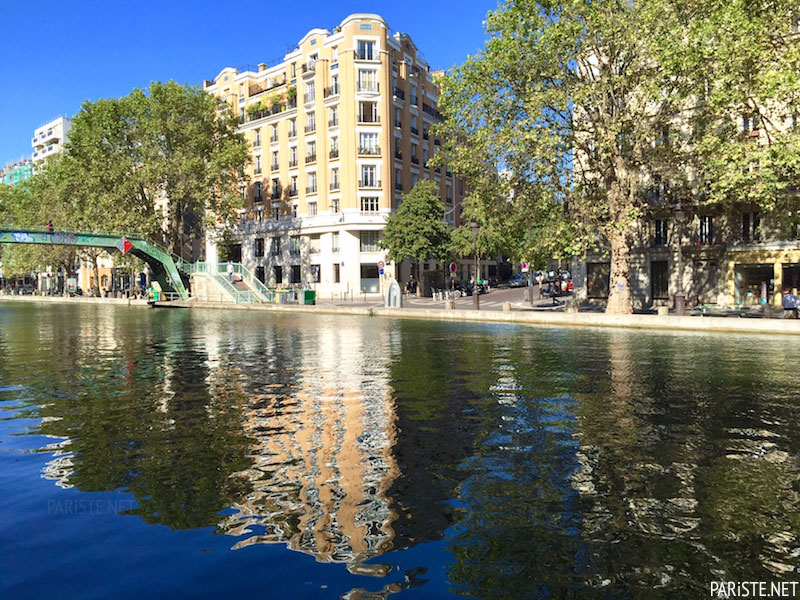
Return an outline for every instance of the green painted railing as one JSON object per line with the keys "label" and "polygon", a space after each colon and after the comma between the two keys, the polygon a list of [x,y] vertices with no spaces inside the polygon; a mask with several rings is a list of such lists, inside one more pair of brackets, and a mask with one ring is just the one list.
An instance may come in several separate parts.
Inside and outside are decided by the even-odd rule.
{"label": "green painted railing", "polygon": [[[242,281],[248,286],[255,296],[255,301],[266,302],[274,302],[275,297],[275,293],[249,271],[245,266],[240,263],[231,263],[233,272],[241,276]],[[205,273],[217,277],[223,277],[228,284],[227,271],[228,263],[212,263],[198,262],[196,263],[185,263],[184,268],[186,273]]]}

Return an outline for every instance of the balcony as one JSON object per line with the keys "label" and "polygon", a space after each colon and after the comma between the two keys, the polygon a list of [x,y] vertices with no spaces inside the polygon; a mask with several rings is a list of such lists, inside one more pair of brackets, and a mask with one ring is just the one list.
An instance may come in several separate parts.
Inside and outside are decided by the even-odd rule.
{"label": "balcony", "polygon": [[412,155],[411,158],[411,162],[416,165],[420,164],[419,163],[419,158],[416,156]]}
{"label": "balcony", "polygon": [[289,168],[296,168],[298,163],[296,158],[292,158],[294,159],[290,159],[289,164]]}
{"label": "balcony", "polygon": [[381,189],[381,184],[380,180],[378,180],[374,179],[363,179],[359,181],[359,188],[366,189]]}
{"label": "balcony", "polygon": [[281,198],[281,194],[280,190],[276,190],[278,189],[272,191],[271,200],[280,200]]}
{"label": "balcony", "polygon": [[305,93],[304,96],[304,104],[307,104],[315,101],[315,94],[311,93]]}
{"label": "balcony", "polygon": [[400,120],[395,119],[394,122],[394,127],[398,128],[402,128],[402,121]]}
{"label": "balcony", "polygon": [[339,96],[340,92],[340,89],[338,85],[334,86],[331,86],[324,88],[324,98]]}
{"label": "balcony", "polygon": [[357,91],[360,93],[379,93],[380,87],[378,83],[363,83],[363,84],[359,82],[357,85]]}
{"label": "balcony", "polygon": [[257,194],[254,198],[254,203],[258,204],[262,203],[262,201],[263,197],[259,194]]}
{"label": "balcony", "polygon": [[359,156],[380,156],[380,148],[376,146],[371,147],[359,147],[358,152]]}
{"label": "balcony", "polygon": [[453,173],[452,172],[448,167],[445,172],[446,176],[448,177],[452,177]]}
{"label": "balcony", "polygon": [[398,191],[403,191],[403,185],[401,181],[396,181],[394,187],[395,190]]}
{"label": "balcony", "polygon": [[410,100],[410,104],[414,106],[418,106],[419,104],[418,97],[416,96],[411,96]]}
{"label": "balcony", "polygon": [[400,159],[402,159],[402,151],[397,149],[394,152],[394,154],[395,158]]}
{"label": "balcony", "polygon": [[400,88],[395,86],[394,91],[394,97],[398,99],[403,100],[405,99],[405,95],[404,91]]}
{"label": "balcony", "polygon": [[278,135],[272,135],[270,138],[270,143],[278,143],[279,139]]}
{"label": "balcony", "polygon": [[253,147],[256,148],[260,148],[261,146],[260,138],[256,138],[253,142]]}
{"label": "balcony", "polygon": [[429,140],[429,135],[427,131],[423,131],[423,135],[422,136],[425,141]]}
{"label": "balcony", "polygon": [[379,124],[380,120],[378,115],[367,115],[360,114],[358,117],[358,124]]}
{"label": "balcony", "polygon": [[310,164],[316,162],[316,154],[311,154],[305,157],[305,162],[306,164]]}
{"label": "balcony", "polygon": [[296,96],[291,98],[290,98],[287,105],[287,110],[289,110],[293,109],[297,107],[297,100]]}
{"label": "balcony", "polygon": [[262,172],[262,170],[260,166],[257,166],[254,170],[254,174],[256,175],[260,175]]}
{"label": "balcony", "polygon": [[292,197],[296,197],[298,194],[298,190],[295,188],[290,188],[289,192],[289,196]]}
{"label": "balcony", "polygon": [[315,65],[316,61],[308,61],[308,62],[302,65],[301,68],[301,72],[303,75],[315,73]]}
{"label": "balcony", "polygon": [[340,187],[340,185],[339,181],[335,181],[330,183],[329,187],[330,191],[339,191]]}
{"label": "balcony", "polygon": [[329,156],[332,160],[339,157],[339,149],[337,148],[332,148],[329,152]]}
{"label": "balcony", "polygon": [[410,130],[411,134],[415,135],[419,135],[419,130],[415,127],[410,127]]}
{"label": "balcony", "polygon": [[297,137],[297,130],[295,129],[289,131],[288,137],[290,140]]}
{"label": "balcony", "polygon": [[316,123],[311,123],[313,124],[309,124],[304,127],[304,132],[307,133],[312,133],[316,131],[315,124]]}
{"label": "balcony", "polygon": [[336,127],[339,125],[339,121],[338,118],[331,118],[333,119],[329,119],[328,124],[329,127]]}
{"label": "balcony", "polygon": [[280,170],[279,169],[279,165],[277,162],[273,162],[271,165],[271,170],[274,171]]}
{"label": "balcony", "polygon": [[317,190],[317,186],[315,185],[311,185],[313,186],[308,186],[307,185],[305,194],[316,194]]}

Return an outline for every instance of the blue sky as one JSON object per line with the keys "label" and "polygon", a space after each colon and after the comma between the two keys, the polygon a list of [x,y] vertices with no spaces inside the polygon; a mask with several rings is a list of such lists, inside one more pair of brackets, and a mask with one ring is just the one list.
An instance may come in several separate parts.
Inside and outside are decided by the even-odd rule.
{"label": "blue sky", "polygon": [[60,115],[75,115],[83,101],[127,95],[133,88],[146,86],[153,80],[170,80],[195,85],[213,77],[225,66],[237,67],[278,60],[313,27],[331,29],[349,14],[361,12],[382,14],[394,32],[408,32],[433,68],[449,68],[482,48],[485,40],[483,24],[487,12],[497,7],[497,0],[442,0],[435,2],[417,0],[383,3],[261,0],[230,3],[199,0],[194,2],[97,0],[80,2],[27,0],[0,0],[0,76],[4,82],[0,102],[0,165],[31,154],[31,138],[36,128]]}

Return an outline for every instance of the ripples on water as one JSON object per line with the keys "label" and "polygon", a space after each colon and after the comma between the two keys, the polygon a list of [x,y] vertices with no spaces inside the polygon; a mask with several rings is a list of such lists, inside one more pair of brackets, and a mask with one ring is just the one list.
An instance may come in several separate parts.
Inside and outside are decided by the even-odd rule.
{"label": "ripples on water", "polygon": [[[286,597],[358,598],[467,596],[489,598],[584,597],[695,597],[706,594],[710,580],[795,580],[800,554],[797,363],[786,340],[741,336],[659,335],[636,332],[421,323],[360,318],[146,310],[96,306],[0,305],[0,466],[4,481],[0,533],[6,547],[0,592],[74,594],[90,589],[97,595],[138,595],[171,589],[187,595],[212,595],[268,589]],[[98,553],[108,561],[105,569],[91,566]],[[55,577],[63,571],[77,573],[74,582]]]}

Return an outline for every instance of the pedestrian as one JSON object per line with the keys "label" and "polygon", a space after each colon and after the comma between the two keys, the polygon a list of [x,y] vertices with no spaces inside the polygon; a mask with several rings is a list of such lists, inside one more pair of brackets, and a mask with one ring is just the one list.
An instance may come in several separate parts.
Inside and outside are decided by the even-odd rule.
{"label": "pedestrian", "polygon": [[786,318],[794,319],[798,319],[798,305],[797,288],[792,288],[790,292],[785,294],[782,299],[782,305],[785,312]]}
{"label": "pedestrian", "polygon": [[233,265],[230,260],[229,262],[228,260],[227,269],[227,273],[229,281],[230,282],[234,281],[233,280],[233,275],[234,269]]}
{"label": "pedestrian", "polygon": [[49,220],[46,226],[47,232],[49,233],[53,233],[54,227],[52,221],[53,220]]}

